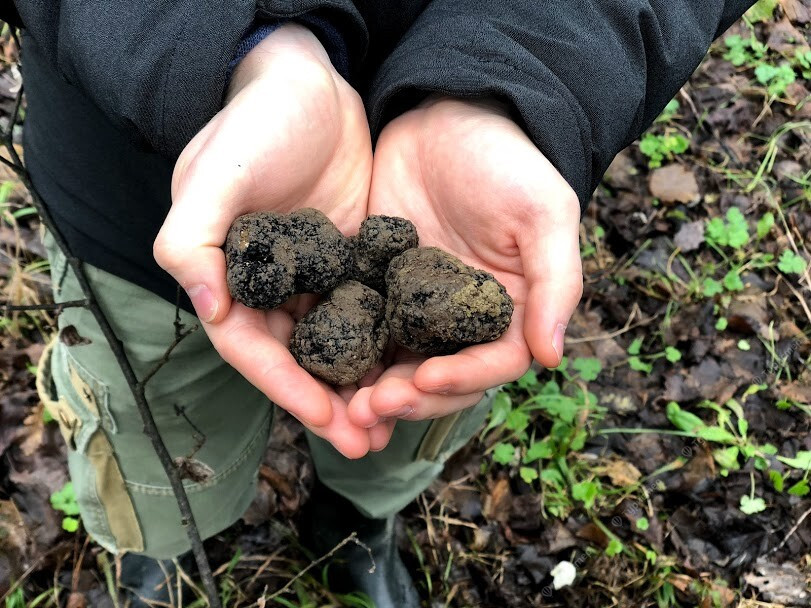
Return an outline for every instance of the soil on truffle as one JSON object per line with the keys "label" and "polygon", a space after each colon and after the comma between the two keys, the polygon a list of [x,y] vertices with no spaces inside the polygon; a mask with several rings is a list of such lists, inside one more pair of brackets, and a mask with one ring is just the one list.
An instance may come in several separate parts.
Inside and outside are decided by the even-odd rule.
{"label": "soil on truffle", "polygon": [[324,294],[341,282],[353,266],[350,242],[322,212],[308,208],[289,214],[280,214],[272,212],[260,212],[244,215],[236,219],[229,230],[225,246],[227,270],[227,283],[232,296],[249,307],[261,309],[274,309],[294,294],[307,293]]}
{"label": "soil on truffle", "polygon": [[413,351],[428,355],[451,354],[466,346],[495,340],[502,335],[510,323],[514,307],[513,302],[506,290],[490,273],[468,266],[453,256],[435,247],[423,247],[409,250],[392,260],[386,275],[388,294],[386,317],[392,337],[397,343]]}
{"label": "soil on truffle", "polygon": [[385,302],[382,296],[372,289],[356,281],[347,281],[336,288],[324,299],[311,309],[294,328],[290,343],[290,350],[297,361],[304,369],[332,384],[341,386],[356,383],[379,362],[388,341],[389,334],[385,318]]}
{"label": "soil on truffle", "polygon": [[412,222],[404,218],[379,215],[372,215],[365,219],[361,225],[358,235],[350,239],[352,247],[354,265],[351,277],[385,295],[387,291],[385,280],[385,275],[391,260],[405,251],[418,246],[418,237],[416,228]]}

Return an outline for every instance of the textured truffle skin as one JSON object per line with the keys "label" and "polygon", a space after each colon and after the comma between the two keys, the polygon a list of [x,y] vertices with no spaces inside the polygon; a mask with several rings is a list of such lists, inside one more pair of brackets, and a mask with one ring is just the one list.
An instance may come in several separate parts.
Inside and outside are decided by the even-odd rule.
{"label": "textured truffle skin", "polygon": [[349,241],[321,211],[307,208],[290,214],[280,214],[272,212],[258,212],[241,216],[234,221],[227,236],[225,247],[227,270],[227,283],[232,296],[247,306],[260,309],[274,309],[296,293],[326,293],[339,284],[353,266]]}
{"label": "textured truffle skin", "polygon": [[386,315],[392,339],[409,350],[428,355],[441,355],[454,353],[466,346],[495,340],[503,334],[509,326],[514,307],[513,302],[503,286],[488,272],[470,267],[451,255],[435,247],[424,247],[408,250],[392,260],[387,271],[386,280],[388,291]]}
{"label": "textured truffle skin", "polygon": [[295,326],[290,341],[290,350],[297,361],[304,369],[332,384],[341,386],[356,383],[379,362],[388,341],[389,334],[385,318],[385,301],[380,294],[359,282],[350,280],[337,287],[325,298],[311,309]]}
{"label": "textured truffle skin", "polygon": [[418,246],[418,237],[416,228],[412,222],[404,218],[379,215],[373,215],[364,220],[357,235],[350,239],[353,253],[354,265],[351,277],[383,294],[387,293],[385,281],[386,271],[391,260],[405,251]]}

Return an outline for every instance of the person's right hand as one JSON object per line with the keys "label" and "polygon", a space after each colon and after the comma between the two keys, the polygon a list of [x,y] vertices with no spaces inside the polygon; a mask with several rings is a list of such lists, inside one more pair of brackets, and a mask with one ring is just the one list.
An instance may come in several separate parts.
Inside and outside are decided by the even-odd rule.
{"label": "person's right hand", "polygon": [[263,393],[348,457],[359,458],[389,439],[350,424],[346,414],[346,403],[353,393],[350,388],[339,393],[314,378],[298,365],[286,347],[295,321],[303,315],[312,299],[294,298],[280,309],[266,312],[251,309],[232,300],[227,288],[225,258],[221,247],[231,224],[237,216],[256,211],[288,212],[305,207],[319,208],[344,232],[355,231],[366,215],[372,160],[370,137],[362,102],[352,87],[337,73],[317,38],[304,27],[288,23],[269,35],[240,62],[232,78],[225,107],[189,142],[175,166],[172,184],[172,207],[154,244],[154,259],[186,289],[206,332],[220,355]]}

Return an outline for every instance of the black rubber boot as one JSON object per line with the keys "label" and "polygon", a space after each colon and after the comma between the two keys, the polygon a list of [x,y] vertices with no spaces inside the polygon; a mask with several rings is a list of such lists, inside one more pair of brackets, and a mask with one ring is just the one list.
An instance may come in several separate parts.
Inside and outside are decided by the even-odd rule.
{"label": "black rubber boot", "polygon": [[[302,543],[318,558],[331,550],[354,531],[359,541],[371,550],[371,559],[367,550],[353,542],[346,545],[334,555],[328,569],[330,589],[340,592],[361,591],[370,597],[376,608],[420,608],[420,600],[412,580],[398,552],[395,534],[394,517],[386,519],[370,519],[359,513],[350,502],[317,482],[311,498],[302,512],[300,527]],[[369,574],[373,559],[374,572]]]}
{"label": "black rubber boot", "polygon": [[[191,603],[196,599],[192,590],[185,582],[181,582],[182,603],[178,595],[178,580],[177,569],[172,560],[157,560],[142,555],[127,553],[121,559],[121,586],[125,589],[130,600],[129,607],[134,608],[146,608],[156,602],[177,607]],[[193,576],[194,560],[190,552],[179,557],[178,562],[185,573]]]}

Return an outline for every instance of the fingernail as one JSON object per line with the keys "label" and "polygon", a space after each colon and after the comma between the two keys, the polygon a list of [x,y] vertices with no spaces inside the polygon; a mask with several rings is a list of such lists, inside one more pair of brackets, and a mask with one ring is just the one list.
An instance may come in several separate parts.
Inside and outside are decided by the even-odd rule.
{"label": "fingernail", "polygon": [[216,316],[218,309],[218,303],[211,292],[205,284],[199,284],[190,287],[186,290],[191,300],[197,315],[203,322],[211,322]]}
{"label": "fingernail", "polygon": [[453,387],[449,384],[444,384],[446,385],[442,385],[425,389],[425,392],[440,394],[448,394]]}
{"label": "fingernail", "polygon": [[364,427],[364,428],[368,429],[373,427],[377,425],[381,420],[381,418],[377,418],[374,422]]}
{"label": "fingernail", "polygon": [[414,408],[410,406],[403,406],[403,407],[390,411],[383,413],[383,416],[387,418],[397,418],[407,416],[414,412]]}
{"label": "fingernail", "polygon": [[552,342],[552,346],[555,351],[557,355],[559,360],[561,360],[563,352],[564,344],[564,337],[567,326],[560,323],[558,323],[555,329],[553,336]]}

